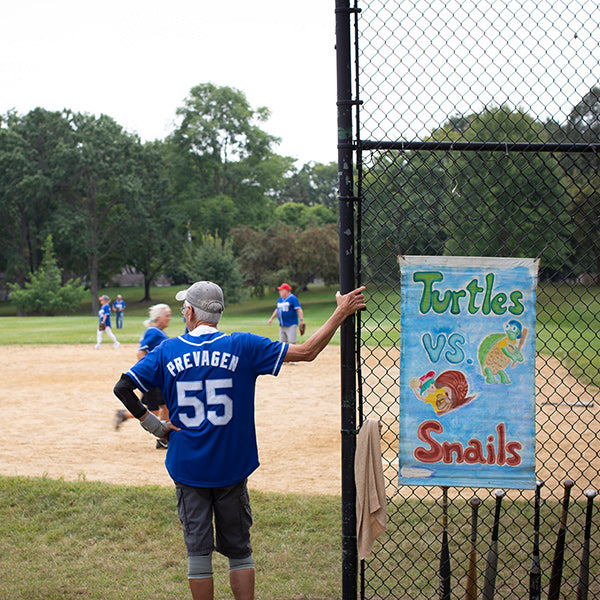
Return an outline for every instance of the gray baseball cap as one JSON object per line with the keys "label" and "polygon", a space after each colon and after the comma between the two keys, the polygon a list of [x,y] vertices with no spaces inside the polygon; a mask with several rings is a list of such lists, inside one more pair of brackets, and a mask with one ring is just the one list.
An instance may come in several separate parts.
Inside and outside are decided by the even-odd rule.
{"label": "gray baseball cap", "polygon": [[222,290],[217,284],[207,281],[198,281],[185,290],[179,291],[175,296],[178,301],[186,301],[192,306],[208,313],[218,314],[223,312],[224,308],[224,298]]}

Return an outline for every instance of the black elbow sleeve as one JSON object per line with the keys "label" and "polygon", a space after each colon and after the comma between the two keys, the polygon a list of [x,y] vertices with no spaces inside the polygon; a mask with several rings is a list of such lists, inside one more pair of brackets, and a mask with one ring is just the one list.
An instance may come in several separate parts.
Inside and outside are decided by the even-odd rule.
{"label": "black elbow sleeve", "polygon": [[121,401],[129,412],[138,419],[145,415],[147,410],[134,392],[137,387],[132,379],[127,374],[122,374],[120,379],[113,388],[113,392],[117,398]]}

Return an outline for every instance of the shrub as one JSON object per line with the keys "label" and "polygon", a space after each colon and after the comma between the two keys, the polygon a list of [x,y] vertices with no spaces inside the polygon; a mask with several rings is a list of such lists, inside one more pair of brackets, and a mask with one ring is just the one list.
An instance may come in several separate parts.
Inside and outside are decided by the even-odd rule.
{"label": "shrub", "polygon": [[224,241],[219,236],[204,235],[198,246],[188,249],[182,267],[190,282],[205,280],[211,281],[218,284],[223,290],[226,303],[236,303],[244,299],[244,283],[237,260],[234,255],[231,240]]}
{"label": "shrub", "polygon": [[71,279],[62,284],[62,274],[55,257],[53,245],[52,236],[48,235],[42,248],[43,258],[39,268],[31,274],[30,281],[25,283],[22,288],[17,284],[9,284],[9,298],[17,307],[20,313],[25,313],[51,316],[58,313],[73,312],[77,309],[87,294],[79,279]]}

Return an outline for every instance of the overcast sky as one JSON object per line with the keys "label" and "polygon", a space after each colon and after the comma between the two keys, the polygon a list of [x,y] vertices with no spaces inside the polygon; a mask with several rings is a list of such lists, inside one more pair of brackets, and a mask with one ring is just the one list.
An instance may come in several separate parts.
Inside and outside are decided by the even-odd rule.
{"label": "overcast sky", "polygon": [[51,110],[69,109],[96,115],[107,114],[130,132],[136,132],[144,140],[163,139],[172,129],[176,110],[194,85],[207,82],[236,88],[244,92],[252,107],[266,106],[272,111],[271,119],[262,127],[282,140],[276,152],[298,159],[298,167],[311,160],[325,163],[337,160],[335,56],[335,3],[331,0],[260,0],[253,2],[246,0],[107,0],[100,2],[65,0],[6,0],[1,6],[0,65],[0,113],[13,109],[24,115],[36,106]]}

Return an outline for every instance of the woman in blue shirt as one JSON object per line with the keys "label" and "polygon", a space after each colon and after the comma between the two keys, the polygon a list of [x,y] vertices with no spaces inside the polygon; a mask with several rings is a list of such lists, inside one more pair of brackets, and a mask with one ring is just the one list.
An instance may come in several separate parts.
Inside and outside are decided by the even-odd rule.
{"label": "woman in blue shirt", "polygon": [[113,347],[118,348],[120,344],[119,343],[111,328],[111,316],[110,297],[106,295],[101,295],[99,299],[101,306],[98,313],[99,321],[97,332],[97,342],[94,348],[96,349],[100,349],[104,331],[106,331],[107,335],[113,342]]}
{"label": "woman in blue shirt", "polygon": [[[146,329],[140,340],[140,344],[137,353],[137,357],[138,361],[165,341],[168,337],[164,330],[167,328],[171,320],[171,308],[166,304],[157,304],[149,308],[149,319],[143,321]],[[164,399],[159,388],[155,387],[142,394],[142,402],[148,409],[162,420],[169,421],[169,416],[168,409],[166,408]],[[115,418],[115,429],[119,429],[120,425],[126,420],[134,417],[128,412],[122,409],[117,411]],[[166,448],[168,444],[166,440],[158,439],[156,443],[156,449]]]}

